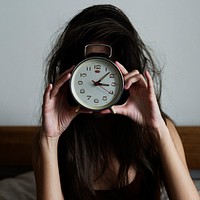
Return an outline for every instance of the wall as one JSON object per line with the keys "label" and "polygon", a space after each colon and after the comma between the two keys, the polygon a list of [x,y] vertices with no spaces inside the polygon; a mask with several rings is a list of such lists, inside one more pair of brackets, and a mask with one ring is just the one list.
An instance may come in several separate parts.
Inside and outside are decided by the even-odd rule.
{"label": "wall", "polygon": [[1,0],[0,13],[0,114],[0,125],[36,125],[39,121],[41,101],[43,87],[44,61],[55,35],[57,30],[70,18],[84,7],[94,4],[111,3],[121,8],[128,15],[145,42],[153,48],[160,62],[164,65],[163,78],[163,95],[162,99],[163,107],[167,113],[171,116],[178,125],[200,125],[200,94],[199,90],[200,82],[199,76],[200,72],[199,52],[200,42],[200,28],[199,24],[200,18],[200,0],[171,0],[167,1],[153,0],[126,0],[100,1],[78,0],[74,1],[68,0],[45,0],[41,1],[37,0],[33,1],[21,0],[15,1]]}

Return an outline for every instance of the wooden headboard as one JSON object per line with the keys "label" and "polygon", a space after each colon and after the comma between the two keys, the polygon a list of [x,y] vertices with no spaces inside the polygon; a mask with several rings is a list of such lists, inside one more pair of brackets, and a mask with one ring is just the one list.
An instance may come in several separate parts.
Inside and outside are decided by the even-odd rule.
{"label": "wooden headboard", "polygon": [[33,138],[38,129],[38,127],[34,126],[35,127],[13,126],[0,126],[0,179],[7,177],[15,176],[15,175],[28,171],[32,170],[32,144]]}
{"label": "wooden headboard", "polygon": [[[19,126],[0,126],[0,179],[6,177],[15,175],[32,169],[31,161],[32,147],[32,142],[34,135],[38,130],[38,127],[34,126],[29,127]],[[186,155],[188,165],[190,169],[200,169],[200,126],[196,127],[186,127],[182,126],[177,128],[183,143]]]}
{"label": "wooden headboard", "polygon": [[200,126],[190,126],[192,127],[186,126],[178,126],[177,129],[181,138],[184,148],[188,165],[189,168],[192,169],[200,169]]}

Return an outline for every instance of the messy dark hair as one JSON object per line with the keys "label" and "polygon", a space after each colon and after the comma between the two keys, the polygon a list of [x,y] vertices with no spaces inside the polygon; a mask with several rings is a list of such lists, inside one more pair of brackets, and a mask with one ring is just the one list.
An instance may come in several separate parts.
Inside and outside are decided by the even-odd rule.
{"label": "messy dark hair", "polygon": [[[99,173],[96,179],[102,175],[109,161],[108,155],[110,151],[115,155],[120,165],[118,176],[118,186],[121,187],[127,184],[128,170],[130,166],[134,166],[138,173],[140,173],[143,181],[143,195],[149,199],[158,199],[160,183],[159,173],[160,167],[160,160],[152,134],[150,129],[139,125],[126,117],[118,115],[107,115],[107,119],[113,119],[115,123],[112,133],[108,134],[105,130],[96,127],[97,119],[94,115],[79,114],[72,122],[66,131],[60,137],[58,148],[58,156],[60,175],[62,188],[65,199],[94,199],[95,191],[93,188],[94,174],[91,172],[98,171]],[[136,69],[142,74],[147,70],[150,72],[153,78],[157,99],[160,106],[161,84],[161,71],[158,66],[154,61],[151,50],[144,43],[128,18],[121,10],[112,5],[96,5],[84,9],[68,22],[53,48],[48,58],[46,78],[47,83],[55,83],[57,77],[72,66],[77,64],[84,59],[84,46],[94,41],[102,42],[112,46],[114,59],[124,65],[129,72]],[[128,94],[124,93],[122,100],[118,103],[123,103],[126,99]],[[68,90],[68,97],[70,95]],[[165,115],[161,110],[164,117]]]}

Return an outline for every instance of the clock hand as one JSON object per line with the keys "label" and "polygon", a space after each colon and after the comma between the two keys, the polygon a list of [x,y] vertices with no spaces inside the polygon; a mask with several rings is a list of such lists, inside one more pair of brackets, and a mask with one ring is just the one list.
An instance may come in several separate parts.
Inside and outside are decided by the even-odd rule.
{"label": "clock hand", "polygon": [[100,81],[99,86],[109,86],[109,84],[103,83],[102,84]]}
{"label": "clock hand", "polygon": [[99,85],[99,82],[97,82],[93,80],[92,81],[96,87],[97,86]]}
{"label": "clock hand", "polygon": [[97,82],[99,83],[111,72],[109,72],[107,73],[98,80]]}
{"label": "clock hand", "polygon": [[95,86],[109,86],[109,84],[103,83],[97,81],[97,82],[93,80],[91,81],[93,82]]}
{"label": "clock hand", "polygon": [[109,86],[109,84],[100,83],[93,80],[92,81],[96,87],[97,86],[98,86],[105,90],[106,92],[110,93],[110,91],[109,91],[105,88],[101,86]]}
{"label": "clock hand", "polygon": [[110,91],[109,91],[105,88],[100,85],[99,86],[107,92],[110,93]]}

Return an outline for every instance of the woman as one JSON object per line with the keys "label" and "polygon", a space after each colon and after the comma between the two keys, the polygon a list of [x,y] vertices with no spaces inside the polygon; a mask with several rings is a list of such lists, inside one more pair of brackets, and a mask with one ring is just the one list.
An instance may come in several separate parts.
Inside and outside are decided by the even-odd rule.
{"label": "woman", "polygon": [[[35,140],[34,153],[34,165],[37,188],[37,196],[39,200],[84,199],[160,199],[160,190],[163,184],[166,188],[170,199],[182,200],[187,199],[200,199],[197,191],[189,174],[181,141],[173,123],[160,108],[160,72],[153,60],[150,51],[143,42],[127,17],[121,10],[111,5],[97,5],[85,9],[77,15],[67,24],[65,29],[59,38],[49,57],[47,67],[47,86],[44,94],[42,116],[42,127]],[[112,106],[112,108],[103,110],[97,113],[81,108],[74,101],[69,89],[69,82],[74,67],[86,57],[101,54],[107,55],[107,44],[112,47],[113,53],[111,59],[117,66],[123,75],[125,85],[123,94],[117,105]],[[92,44],[88,52],[84,53],[84,49],[87,44]]]}

